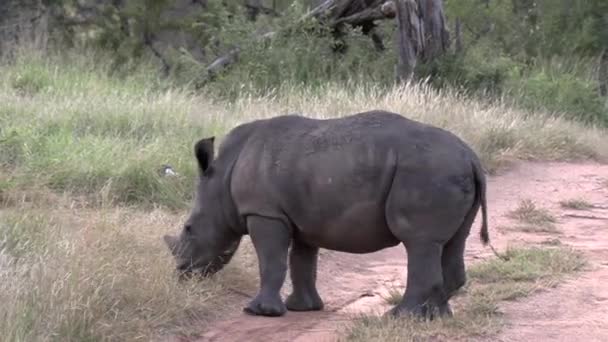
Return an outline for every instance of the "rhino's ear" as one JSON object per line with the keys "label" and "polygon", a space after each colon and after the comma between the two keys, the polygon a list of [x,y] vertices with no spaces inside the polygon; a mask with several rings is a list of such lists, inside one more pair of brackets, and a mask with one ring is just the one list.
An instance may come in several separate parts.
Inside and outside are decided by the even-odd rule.
{"label": "rhino's ear", "polygon": [[176,256],[177,253],[178,239],[177,237],[168,235],[164,235],[163,238],[168,248],[171,252],[173,256]]}
{"label": "rhino's ear", "polygon": [[215,138],[213,135],[212,137],[204,138],[200,140],[195,144],[194,149],[195,154],[199,167],[202,172],[207,172],[214,157],[214,142]]}

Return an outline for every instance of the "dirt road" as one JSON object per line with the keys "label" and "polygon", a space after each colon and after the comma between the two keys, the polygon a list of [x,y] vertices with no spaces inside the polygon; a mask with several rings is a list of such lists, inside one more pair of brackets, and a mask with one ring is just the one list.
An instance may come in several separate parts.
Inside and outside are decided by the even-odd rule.
{"label": "dirt road", "polygon": [[[501,333],[487,341],[528,341],[533,340],[572,341],[580,339],[586,341],[608,341],[608,166],[595,164],[544,163],[540,164],[523,163],[502,175],[489,178],[488,191],[491,239],[496,248],[503,249],[509,243],[538,244],[557,239],[563,244],[570,245],[584,252],[591,263],[591,269],[551,290],[501,305],[501,309],[505,314],[507,326]],[[406,255],[403,247],[399,246],[372,254],[356,255],[323,251],[319,263],[318,288],[327,306],[323,312],[305,313],[288,312],[286,316],[279,318],[252,317],[242,313],[241,308],[250,299],[243,296],[241,306],[236,306],[232,315],[214,323],[195,341],[246,341],[250,342],[259,341],[335,341],[338,337],[336,328],[349,319],[349,314],[362,312],[382,314],[388,308],[382,297],[389,287],[403,286],[406,274]],[[515,209],[523,199],[530,199],[538,206],[548,209],[558,220],[559,233],[526,233],[510,229],[515,223],[505,215],[509,211]],[[478,237],[479,225],[478,220],[468,241],[466,256],[468,264],[493,256],[489,248],[482,248]],[[559,201],[581,198],[595,205],[593,209],[581,211],[561,208]],[[290,285],[285,284],[284,293],[289,293]]]}

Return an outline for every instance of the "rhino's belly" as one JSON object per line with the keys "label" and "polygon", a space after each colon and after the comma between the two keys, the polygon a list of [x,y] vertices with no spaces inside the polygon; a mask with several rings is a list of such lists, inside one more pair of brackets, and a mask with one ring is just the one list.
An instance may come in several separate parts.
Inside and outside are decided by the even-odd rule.
{"label": "rhino's belly", "polygon": [[296,222],[298,231],[298,238],[311,245],[327,249],[351,253],[369,253],[400,243],[391,233],[384,218],[384,210],[377,201],[356,203],[342,209],[314,217],[303,218]]}

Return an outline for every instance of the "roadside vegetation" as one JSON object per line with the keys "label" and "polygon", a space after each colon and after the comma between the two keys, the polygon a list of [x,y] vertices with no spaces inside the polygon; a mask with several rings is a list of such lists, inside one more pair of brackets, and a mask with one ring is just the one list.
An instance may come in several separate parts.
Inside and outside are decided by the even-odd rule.
{"label": "roadside vegetation", "polygon": [[[233,101],[218,101],[206,93],[193,94],[186,89],[162,82],[145,68],[121,77],[107,76],[112,64],[104,64],[102,57],[71,54],[42,55],[26,50],[14,63],[3,63],[0,78],[0,146],[3,151],[0,160],[4,172],[0,182],[0,194],[32,188],[47,187],[59,193],[68,192],[86,197],[96,203],[100,202],[183,208],[188,205],[192,192],[191,185],[195,170],[192,155],[192,144],[200,137],[212,135],[220,137],[238,123],[263,117],[291,113],[327,118],[373,109],[384,109],[398,112],[408,117],[440,126],[456,133],[473,146],[480,155],[487,169],[492,171],[516,158],[554,160],[607,159],[608,143],[603,129],[588,127],[541,113],[533,115],[499,104],[490,105],[469,99],[454,91],[446,90],[438,91],[425,84],[413,84],[388,89],[371,86],[348,89],[329,83],[320,88],[304,88],[286,85],[277,94],[266,96],[243,96]],[[165,164],[171,165],[178,173],[179,177],[160,177],[158,170]]]}
{"label": "roadside vegetation", "polygon": [[[96,1],[0,1],[0,237],[0,332],[8,341],[148,341],[160,335],[199,333],[207,321],[231,306],[235,292],[253,292],[257,283],[257,262],[249,244],[245,242],[230,266],[211,280],[179,283],[174,276],[172,260],[161,239],[163,234],[177,231],[191,203],[196,169],[192,151],[194,141],[211,134],[221,139],[235,124],[290,112],[327,119],[372,109],[386,109],[457,133],[478,152],[488,172],[498,171],[516,160],[608,160],[608,113],[598,61],[607,40],[605,20],[606,1],[597,0],[553,6],[552,1],[488,1],[485,7],[475,0],[445,2],[446,16],[462,22],[462,50],[452,49],[437,60],[419,63],[414,83],[395,85],[394,20],[380,23],[378,29],[387,47],[383,52],[376,50],[371,39],[359,30],[345,29],[342,43],[349,48],[336,54],[336,39],[317,22],[307,21],[300,27],[285,28],[308,11],[304,2],[282,1],[262,2],[278,15],[259,14],[257,21],[248,19],[241,2],[208,2],[203,10],[178,12],[169,21],[166,10],[177,2],[160,0]],[[543,288],[580,266],[578,257],[566,250],[516,250],[508,263],[497,261],[470,269],[471,282],[456,320],[428,324],[365,318],[348,333],[352,340],[390,340],[395,337],[450,333],[457,335],[496,331],[500,326],[499,303]],[[525,229],[554,230],[554,217],[526,202],[513,214]],[[207,80],[206,67],[235,46],[242,47],[238,62]],[[191,38],[201,57],[196,57],[189,46],[171,46],[182,35]],[[281,31],[263,44],[251,37],[252,32]],[[47,31],[23,29],[47,15]],[[162,175],[163,165],[170,165],[177,175]],[[28,31],[34,42],[18,35]],[[166,28],[178,30],[166,39]],[[393,292],[391,302],[400,298]]]}
{"label": "roadside vegetation", "polygon": [[[220,100],[203,91],[197,93],[157,77],[144,63],[125,75],[111,74],[112,65],[101,55],[90,52],[43,53],[22,48],[15,59],[0,62],[0,255],[0,330],[8,340],[145,340],[168,333],[192,333],[234,299],[233,290],[249,292],[256,285],[255,258],[246,242],[228,270],[209,281],[178,283],[174,277],[172,260],[162,243],[161,235],[176,231],[185,216],[192,197],[196,169],[192,151],[193,142],[204,136],[215,135],[220,138],[237,123],[285,113],[300,113],[325,119],[371,109],[386,109],[454,131],[476,149],[488,169],[494,171],[515,158],[556,160],[601,159],[608,157],[606,131],[539,112],[533,115],[499,103],[490,104],[474,100],[452,90],[435,90],[427,84],[412,84],[390,88],[372,86],[345,88],[331,82],[311,89],[287,83],[271,95],[241,95],[231,101]],[[493,312],[494,299],[485,300],[488,290],[470,296],[480,302],[464,309],[464,317],[478,317],[479,328],[495,321],[487,316]],[[165,177],[158,171],[167,163],[179,174]],[[505,296],[492,292],[491,299]],[[489,283],[493,292],[500,285]],[[366,324],[376,326],[372,318]],[[515,290],[524,285],[512,284]]]}
{"label": "roadside vegetation", "polygon": [[[148,340],[158,335],[199,331],[201,326],[235,298],[231,290],[248,291],[256,285],[257,267],[249,245],[245,243],[230,268],[211,280],[181,283],[174,278],[172,259],[162,244],[162,234],[176,231],[186,214],[192,197],[196,169],[192,151],[193,142],[206,135],[221,137],[239,122],[286,113],[300,113],[325,119],[371,109],[386,109],[451,130],[473,146],[490,172],[517,158],[553,160],[606,159],[608,151],[607,131],[540,112],[533,115],[500,102],[490,103],[474,100],[450,89],[437,90],[427,84],[411,84],[389,88],[371,85],[348,88],[331,82],[313,88],[288,83],[265,95],[243,93],[231,100],[220,99],[205,91],[196,92],[158,77],[147,63],[139,64],[124,74],[111,73],[113,66],[103,54],[84,51],[42,52],[25,48],[16,50],[14,58],[0,61],[0,246],[0,329],[7,340]],[[487,290],[470,296],[480,302],[465,310],[464,317],[481,317],[477,325],[495,324],[487,316],[493,311],[494,299],[486,301]],[[169,164],[178,175],[164,177],[158,170]],[[499,285],[489,283],[494,292]]]}

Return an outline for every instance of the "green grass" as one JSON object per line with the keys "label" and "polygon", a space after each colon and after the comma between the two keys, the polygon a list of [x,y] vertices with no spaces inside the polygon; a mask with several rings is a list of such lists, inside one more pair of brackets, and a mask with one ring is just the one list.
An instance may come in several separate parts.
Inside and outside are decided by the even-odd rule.
{"label": "green grass", "polygon": [[[411,85],[388,90],[371,86],[349,89],[329,84],[315,90],[284,85],[275,96],[260,97],[243,95],[232,102],[219,102],[203,93],[197,94],[166,84],[143,72],[118,77],[111,75],[108,65],[88,55],[43,56],[25,54],[13,64],[0,63],[0,159],[0,167],[6,176],[2,191],[6,192],[45,187],[60,193],[87,195],[94,204],[102,193],[110,203],[175,208],[186,208],[191,199],[195,166],[191,147],[200,137],[216,135],[219,141],[229,129],[242,122],[285,113],[298,113],[321,118],[335,117],[371,109],[386,109],[451,130],[470,143],[480,155],[487,169],[493,171],[514,158],[551,160],[604,159],[608,156],[608,143],[603,138],[607,132],[539,114],[533,116],[499,104],[492,106],[466,99],[451,91],[436,92],[426,85]],[[182,177],[168,179],[160,177],[156,171],[163,164],[170,164]]]}
{"label": "green grass", "polygon": [[475,336],[490,336],[500,331],[504,323],[500,311],[500,302],[524,297],[542,289],[554,287],[568,275],[578,272],[586,266],[586,261],[579,252],[565,248],[510,248],[506,251],[507,261],[495,258],[472,265],[468,271],[469,281],[455,308],[454,317],[429,321],[401,318],[366,316],[356,318],[354,322],[346,327],[343,341],[413,341],[443,339],[460,339]]}
{"label": "green grass", "polygon": [[531,247],[529,248],[513,248],[506,251],[505,256],[510,260],[506,261],[498,259],[494,259],[488,262],[480,263],[475,265],[469,269],[468,273],[471,278],[480,283],[485,284],[492,284],[503,283],[507,281],[521,282],[552,281],[565,275],[579,270],[586,264],[580,253],[566,248],[545,248]]}
{"label": "green grass", "polygon": [[562,208],[578,210],[586,210],[590,209],[594,207],[593,204],[592,204],[587,201],[583,199],[569,199],[571,200],[566,200],[560,201],[560,205]]}

